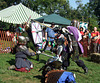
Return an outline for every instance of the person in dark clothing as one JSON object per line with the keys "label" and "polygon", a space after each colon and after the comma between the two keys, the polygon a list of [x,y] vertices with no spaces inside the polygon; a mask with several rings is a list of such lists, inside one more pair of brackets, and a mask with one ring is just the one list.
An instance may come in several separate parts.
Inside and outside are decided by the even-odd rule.
{"label": "person in dark clothing", "polygon": [[25,23],[24,27],[25,25],[24,29],[25,27],[25,31],[24,31],[20,34],[25,37],[28,37],[29,40],[26,45],[28,49],[29,48],[32,52],[33,50],[36,54],[36,60],[39,61],[39,46],[38,45],[34,43],[31,31],[31,25],[27,26]]}
{"label": "person in dark clothing", "polygon": [[[69,67],[70,63],[70,60],[69,60],[71,57],[72,54],[72,59],[78,66],[83,68],[85,74],[86,73],[88,72],[88,69],[82,60],[79,59],[79,55],[83,53],[83,48],[81,44],[78,42],[81,40],[81,36],[80,33],[77,28],[72,26],[68,26],[67,29],[63,29],[63,31],[65,34],[64,35],[66,36],[69,43],[68,46],[69,50],[68,48],[68,53],[67,62]],[[69,34],[66,34],[67,33]]]}
{"label": "person in dark clothing", "polygon": [[[26,46],[27,41],[25,37],[23,36],[19,36],[18,39],[18,44],[16,48],[15,61],[15,68],[16,66],[15,70],[18,71],[22,71],[22,72],[26,71],[24,72],[29,72],[31,68],[32,70],[33,67],[33,63],[27,59],[27,56],[34,56],[35,54],[31,52],[29,52],[28,48]],[[24,70],[25,71],[23,71],[23,70]]]}
{"label": "person in dark clothing", "polygon": [[10,70],[11,69],[15,69],[17,71],[26,72],[30,72],[30,69],[34,68],[33,67],[33,63],[30,61],[29,61],[27,57],[29,56],[33,56],[36,54],[32,52],[29,52],[28,48],[26,47],[27,41],[28,41],[26,37],[22,36],[18,36],[18,44],[16,46],[15,61],[15,66],[13,65],[8,68]]}

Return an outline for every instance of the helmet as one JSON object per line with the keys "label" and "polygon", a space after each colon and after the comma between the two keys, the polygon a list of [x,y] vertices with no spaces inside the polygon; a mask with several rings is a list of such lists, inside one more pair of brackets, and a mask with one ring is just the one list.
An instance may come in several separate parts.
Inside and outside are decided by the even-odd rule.
{"label": "helmet", "polygon": [[71,25],[78,28],[79,24],[80,23],[76,20],[72,20],[71,23]]}
{"label": "helmet", "polygon": [[23,36],[18,36],[18,43],[21,44],[26,44],[27,42],[27,38]]}

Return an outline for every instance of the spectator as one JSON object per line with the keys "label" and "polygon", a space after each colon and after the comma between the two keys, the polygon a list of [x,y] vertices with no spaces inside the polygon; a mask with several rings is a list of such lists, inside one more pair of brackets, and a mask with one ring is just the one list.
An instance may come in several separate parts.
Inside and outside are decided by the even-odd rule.
{"label": "spectator", "polygon": [[89,38],[88,42],[90,45],[91,34],[89,30],[85,30],[87,31],[88,38]]}
{"label": "spectator", "polygon": [[88,54],[86,55],[90,55],[90,51],[91,39],[91,34],[89,30],[85,30],[87,31],[88,41]]}
{"label": "spectator", "polygon": [[97,45],[99,36],[99,32],[97,31],[97,27],[94,27],[94,31],[92,31],[91,36],[91,51],[92,53],[96,53],[97,51]]}
{"label": "spectator", "polygon": [[85,31],[83,36],[82,41],[83,45],[82,43],[84,51],[83,56],[83,57],[87,57],[88,49],[88,44],[89,46],[88,42],[88,38],[87,31]]}
{"label": "spectator", "polygon": [[8,37],[12,35],[11,34],[9,30],[8,29],[6,33]]}
{"label": "spectator", "polygon": [[17,43],[17,35],[18,34],[14,33],[12,39],[12,40],[16,45]]}
{"label": "spectator", "polygon": [[21,23],[20,25],[18,24],[17,23],[16,32],[21,33],[23,32],[23,29]]}
{"label": "spectator", "polygon": [[22,33],[23,29],[21,23],[19,26],[19,32]]}
{"label": "spectator", "polygon": [[83,28],[84,27],[80,27],[80,32],[82,36],[84,35]]}
{"label": "spectator", "polygon": [[20,32],[19,28],[19,24],[17,24],[16,28],[16,32],[19,33]]}
{"label": "spectator", "polygon": [[6,33],[7,37],[7,40],[10,41],[11,41],[12,34],[11,33],[8,29]]}

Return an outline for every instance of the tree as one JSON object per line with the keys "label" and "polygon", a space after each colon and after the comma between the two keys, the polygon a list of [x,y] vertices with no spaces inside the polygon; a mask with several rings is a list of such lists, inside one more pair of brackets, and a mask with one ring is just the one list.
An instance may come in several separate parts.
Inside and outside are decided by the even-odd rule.
{"label": "tree", "polygon": [[95,9],[95,14],[98,18],[98,24],[100,29],[100,0],[98,0],[97,5]]}
{"label": "tree", "polygon": [[9,7],[9,6],[18,4],[22,1],[20,0],[3,0],[7,3],[7,7]]}
{"label": "tree", "polygon": [[[93,2],[89,3],[90,7],[90,13],[96,15],[97,17],[98,26],[100,23],[100,0],[94,0],[96,1],[91,1]],[[100,29],[100,26],[99,27]]]}
{"label": "tree", "polygon": [[55,13],[60,15],[66,18],[68,17],[72,17],[70,16],[71,10],[70,9],[69,2],[65,0],[23,0],[23,4],[25,5],[34,11],[35,11],[40,14],[43,15],[44,15],[48,14],[46,15],[50,14]]}
{"label": "tree", "polygon": [[7,6],[7,4],[4,0],[0,0],[0,10],[6,8]]}
{"label": "tree", "polygon": [[96,1],[95,5],[92,3],[88,3],[84,5],[80,2],[83,0],[77,0],[76,2],[78,6],[76,10],[77,14],[76,12],[76,15],[74,14],[77,19],[81,21],[88,22],[89,22],[89,26],[90,30],[93,30],[93,27],[96,27],[94,26],[98,27],[98,18],[95,14],[94,11],[96,7],[96,3],[97,3]]}
{"label": "tree", "polygon": [[46,15],[54,13],[59,14],[59,15],[64,17],[70,20],[77,19],[75,20],[89,22],[92,27],[95,26],[97,26],[98,21],[100,25],[100,22],[100,0],[96,0],[95,2],[85,4],[85,5],[82,4],[82,0],[76,0],[77,5],[78,5],[77,9],[75,9],[71,7],[70,8],[69,1],[67,0],[0,0],[0,10],[10,6],[14,4],[19,4],[21,2],[26,6],[32,10],[37,12],[38,13],[42,15]]}

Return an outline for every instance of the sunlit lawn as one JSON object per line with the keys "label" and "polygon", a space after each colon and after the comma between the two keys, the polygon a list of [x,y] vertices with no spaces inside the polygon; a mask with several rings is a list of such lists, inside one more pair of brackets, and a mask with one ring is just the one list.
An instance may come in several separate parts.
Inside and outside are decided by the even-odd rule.
{"label": "sunlit lawn", "polygon": [[[38,72],[38,71],[45,63],[50,57],[48,57],[44,55],[40,55],[40,60],[38,61],[36,61],[36,57],[34,56],[29,58],[29,59],[32,63],[33,61],[34,67],[31,71],[32,72],[26,73],[22,72],[18,72],[14,70],[7,70],[7,69],[10,65],[14,65],[15,63],[15,55],[8,53],[10,54],[0,54],[0,83],[44,83],[42,82],[41,81],[42,77],[41,72]],[[87,75],[83,74],[85,72],[81,69],[83,68],[78,67],[72,60],[71,63],[71,64],[67,71],[68,71],[72,72],[76,74],[76,83],[100,83],[100,64],[95,63],[90,61],[89,59],[80,57],[80,59],[82,59],[85,63],[89,70]],[[50,54],[48,50],[46,53]]]}

